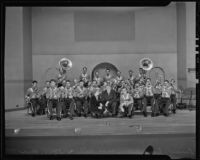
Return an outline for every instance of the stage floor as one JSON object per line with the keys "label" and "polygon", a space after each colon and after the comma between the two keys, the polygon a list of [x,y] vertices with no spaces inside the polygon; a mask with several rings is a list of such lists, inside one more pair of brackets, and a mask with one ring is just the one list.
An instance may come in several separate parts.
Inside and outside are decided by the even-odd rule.
{"label": "stage floor", "polygon": [[[132,119],[126,118],[109,118],[95,119],[90,117],[86,118],[82,117],[76,117],[72,120],[65,118],[60,121],[55,120],[49,120],[46,115],[33,117],[27,115],[26,110],[20,110],[22,111],[6,112],[5,116],[5,120],[6,136],[63,136],[86,135],[122,135],[145,134],[159,134],[182,133],[191,133],[195,134],[195,123],[196,111],[178,110],[176,114],[171,114],[168,118],[161,115],[157,117],[151,117],[150,114],[146,118],[141,115],[135,115]],[[14,134],[13,129],[21,129],[17,134]]]}
{"label": "stage floor", "polygon": [[[26,110],[20,110],[22,111],[5,112],[5,123],[6,149],[8,154],[23,153],[28,154],[32,153],[39,154],[83,154],[127,154],[141,154],[146,146],[150,144],[155,147],[155,154],[166,154],[171,156],[171,158],[181,158],[185,157],[194,158],[196,154],[196,143],[195,145],[196,138],[195,134],[196,122],[196,111],[178,110],[176,114],[171,114],[168,118],[161,115],[157,117],[151,117],[149,112],[148,118],[138,114],[131,119],[127,118],[108,118],[96,119],[92,118],[76,117],[72,120],[66,118],[59,121],[55,119],[50,121],[45,115],[41,116],[32,117],[26,114]],[[18,129],[18,132],[14,133],[14,129]],[[45,147],[48,143],[48,147]]]}

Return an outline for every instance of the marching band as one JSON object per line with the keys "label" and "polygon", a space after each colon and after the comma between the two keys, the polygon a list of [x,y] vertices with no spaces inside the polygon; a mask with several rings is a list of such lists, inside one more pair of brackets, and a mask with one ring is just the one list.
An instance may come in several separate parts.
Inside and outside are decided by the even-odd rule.
{"label": "marching band", "polygon": [[106,75],[105,77],[100,77],[98,70],[94,74],[92,81],[86,67],[84,67],[78,81],[74,78],[74,82],[64,79],[62,81],[53,79],[45,82],[45,85],[41,91],[37,88],[37,81],[33,81],[31,87],[27,91],[25,98],[33,117],[38,114],[47,114],[50,120],[54,120],[54,107],[56,111],[56,118],[59,122],[63,118],[69,117],[72,120],[74,116],[82,117],[81,116],[87,117],[90,116],[95,118],[110,117],[126,117],[133,118],[135,110],[139,110],[143,113],[144,117],[148,117],[147,110],[147,106],[151,106],[151,117],[162,115],[169,116],[169,106],[172,105],[172,113],[176,114],[176,94],[181,92],[176,86],[174,79],[169,80],[165,80],[163,85],[161,81],[157,80],[155,86],[151,83],[151,79],[147,77],[143,69],[139,68],[139,74],[135,76],[133,70],[128,70],[129,76],[126,80],[118,70],[116,78],[110,74],[110,69],[105,69]]}

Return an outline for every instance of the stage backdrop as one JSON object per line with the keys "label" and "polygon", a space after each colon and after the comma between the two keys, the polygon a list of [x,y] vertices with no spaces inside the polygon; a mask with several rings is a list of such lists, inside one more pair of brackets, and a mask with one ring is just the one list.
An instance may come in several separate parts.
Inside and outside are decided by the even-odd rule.
{"label": "stage backdrop", "polygon": [[162,7],[138,9],[128,7],[125,9],[106,9],[98,8],[94,9],[84,8],[66,8],[62,7],[58,8],[40,7],[36,7],[32,8],[32,51],[33,73],[33,78],[38,80],[42,83],[45,79],[45,72],[48,68],[57,66],[61,57],[66,57],[72,60],[73,66],[69,73],[69,79],[77,78],[79,75],[83,66],[87,66],[90,73],[97,64],[106,62],[111,63],[119,69],[125,77],[128,75],[128,70],[131,69],[138,73],[139,64],[139,60],[144,57],[148,57],[151,58],[155,65],[165,69],[167,78],[173,78],[177,79],[177,35],[176,12],[176,8],[174,4],[165,7]]}

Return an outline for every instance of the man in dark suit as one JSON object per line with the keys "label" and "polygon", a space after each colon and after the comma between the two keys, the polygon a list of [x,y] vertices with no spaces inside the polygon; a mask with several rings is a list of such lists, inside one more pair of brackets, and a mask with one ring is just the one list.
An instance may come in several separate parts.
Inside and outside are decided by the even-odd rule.
{"label": "man in dark suit", "polygon": [[111,86],[107,84],[106,86],[106,90],[102,92],[102,101],[104,108],[105,106],[105,110],[104,114],[107,115],[112,115],[113,117],[116,116],[117,106],[116,96],[116,92],[112,89],[111,90]]}

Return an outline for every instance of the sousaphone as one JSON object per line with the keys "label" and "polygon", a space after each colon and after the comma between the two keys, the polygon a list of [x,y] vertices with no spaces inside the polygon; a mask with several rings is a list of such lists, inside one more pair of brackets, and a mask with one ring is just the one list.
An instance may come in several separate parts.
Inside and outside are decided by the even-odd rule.
{"label": "sousaphone", "polygon": [[144,71],[145,72],[149,71],[148,72],[148,77],[151,78],[151,81],[154,86],[158,80],[159,81],[162,83],[163,83],[165,79],[165,73],[164,69],[158,66],[154,66],[153,61],[149,58],[142,58],[140,61],[140,66]]}
{"label": "sousaphone", "polygon": [[51,67],[47,68],[47,71],[46,69],[44,76],[45,74],[45,80],[55,79],[60,78],[58,79],[63,79],[64,76],[65,78],[67,70],[70,70],[72,67],[72,61],[66,58],[61,58],[58,63],[58,66],[60,67]]}

